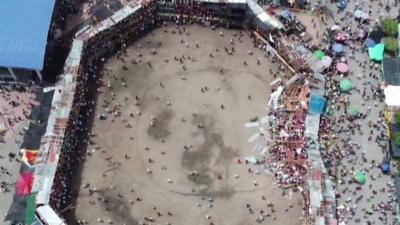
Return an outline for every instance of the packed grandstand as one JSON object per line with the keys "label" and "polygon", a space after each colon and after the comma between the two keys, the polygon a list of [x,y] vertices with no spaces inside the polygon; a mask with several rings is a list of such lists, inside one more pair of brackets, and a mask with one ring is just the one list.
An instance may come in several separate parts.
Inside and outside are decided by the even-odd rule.
{"label": "packed grandstand", "polygon": [[[72,195],[76,179],[76,175],[80,170],[84,160],[86,142],[92,117],[93,105],[96,99],[96,88],[101,85],[99,79],[104,61],[118,51],[122,46],[131,44],[150,29],[160,25],[165,20],[171,20],[179,24],[194,22],[211,26],[237,27],[256,31],[254,39],[277,50],[282,60],[294,72],[303,73],[315,71],[294,48],[289,41],[284,37],[286,28],[282,22],[266,12],[253,0],[233,0],[221,1],[205,0],[203,1],[176,1],[172,3],[149,1],[131,2],[110,16],[94,25],[86,25],[75,34],[70,51],[65,61],[62,73],[54,88],[43,89],[43,102],[39,111],[38,119],[48,118],[47,122],[39,128],[44,132],[38,150],[25,150],[23,154],[27,162],[34,165],[33,178],[33,184],[29,194],[19,198],[17,195],[7,218],[17,224],[42,224],[57,225],[66,224],[65,219],[69,220],[68,215],[64,215],[65,210],[69,208],[76,197]],[[335,197],[329,179],[323,180],[309,181],[309,185],[313,187],[322,185],[326,190],[308,190],[305,194],[305,212],[311,214],[307,221],[316,221],[335,220]],[[311,145],[314,168],[313,173],[326,174],[325,168],[319,168],[321,164],[321,158],[315,145]],[[319,214],[316,208],[320,207],[323,200],[327,210],[324,214]],[[318,134],[318,128],[311,124],[315,128],[311,131]],[[307,117],[305,124],[313,119]],[[316,194],[320,202],[315,203]]]}

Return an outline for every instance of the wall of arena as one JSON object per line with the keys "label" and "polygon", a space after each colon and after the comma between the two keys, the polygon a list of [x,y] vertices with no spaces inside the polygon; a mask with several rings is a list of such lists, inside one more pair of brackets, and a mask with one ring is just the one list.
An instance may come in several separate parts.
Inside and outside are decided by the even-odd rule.
{"label": "wall of arena", "polygon": [[[212,0],[204,0],[195,2],[177,1],[169,3],[159,3],[152,1],[141,4],[135,3],[130,4],[116,12],[112,16],[96,25],[86,26],[76,33],[71,50],[65,62],[63,73],[56,85],[46,132],[42,138],[39,155],[35,168],[32,192],[36,193],[36,214],[39,224],[60,225],[67,223],[60,215],[71,206],[75,196],[71,193],[77,193],[76,183],[80,178],[75,176],[80,170],[83,163],[93,115],[92,111],[95,105],[97,89],[101,84],[99,78],[102,72],[102,66],[106,59],[145,34],[150,29],[160,24],[162,18],[174,19],[177,23],[192,21],[212,25],[223,25],[228,27],[237,25],[237,18],[245,17],[249,24],[265,32],[283,29],[283,25],[276,19],[268,14],[253,0],[230,0],[226,1]],[[198,7],[194,11],[187,7]]]}

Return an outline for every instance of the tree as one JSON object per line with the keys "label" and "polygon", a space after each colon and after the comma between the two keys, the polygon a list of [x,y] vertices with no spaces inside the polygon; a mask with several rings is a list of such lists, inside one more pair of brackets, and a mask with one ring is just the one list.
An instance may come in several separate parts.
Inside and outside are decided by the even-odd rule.
{"label": "tree", "polygon": [[384,39],[385,50],[387,50],[390,54],[395,55],[397,53],[398,47],[398,42],[396,38],[389,37],[385,38]]}
{"label": "tree", "polygon": [[382,31],[386,34],[384,35],[394,37],[396,35],[398,28],[398,23],[396,19],[392,19],[388,18],[381,21],[381,25]]}
{"label": "tree", "polygon": [[396,133],[394,140],[394,142],[396,146],[396,147],[400,148],[400,132]]}
{"label": "tree", "polygon": [[394,121],[396,126],[400,127],[400,111],[399,111],[395,113],[394,116]]}

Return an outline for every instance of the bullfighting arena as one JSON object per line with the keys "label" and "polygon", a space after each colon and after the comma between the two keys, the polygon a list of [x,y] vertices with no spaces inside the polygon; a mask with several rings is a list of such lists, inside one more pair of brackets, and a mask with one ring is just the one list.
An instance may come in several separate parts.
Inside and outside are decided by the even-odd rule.
{"label": "bullfighting arena", "polygon": [[278,70],[278,62],[272,62],[265,52],[254,47],[252,40],[245,31],[218,29],[214,30],[198,25],[177,28],[173,25],[166,25],[151,32],[145,37],[127,47],[126,51],[109,59],[104,66],[103,85],[97,100],[95,121],[93,125],[91,143],[83,170],[82,184],[76,208],[76,219],[87,221],[91,224],[107,223],[133,225],[139,224],[214,225],[241,225],[256,224],[261,214],[269,215],[263,224],[299,225],[303,201],[299,193],[287,193],[283,196],[273,177],[257,165],[246,163],[245,158],[252,155],[254,143],[249,142],[249,138],[257,132],[256,128],[245,128],[244,124],[267,114],[266,105],[271,92],[269,84],[274,78],[272,74]]}

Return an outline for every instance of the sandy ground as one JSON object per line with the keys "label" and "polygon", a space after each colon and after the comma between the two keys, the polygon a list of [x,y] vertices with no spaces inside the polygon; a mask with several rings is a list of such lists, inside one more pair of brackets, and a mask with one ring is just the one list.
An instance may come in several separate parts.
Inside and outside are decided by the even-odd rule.
{"label": "sandy ground", "polygon": [[[188,28],[190,35],[180,34],[172,34],[173,27],[160,28],[128,48],[125,59],[128,70],[122,70],[123,62],[114,57],[109,60],[104,68],[111,68],[110,75],[104,77],[105,86],[98,100],[96,115],[106,113],[106,120],[96,120],[92,131],[96,136],[92,139],[95,144],[89,147],[88,151],[92,153],[88,158],[83,171],[83,184],[91,184],[86,188],[82,187],[78,201],[76,213],[78,219],[84,219],[93,224],[98,224],[98,219],[112,220],[117,224],[127,224],[134,225],[150,217],[157,221],[148,224],[174,224],[189,225],[214,224],[234,225],[255,224],[261,210],[266,214],[271,212],[268,202],[273,203],[275,213],[266,219],[262,224],[300,224],[302,197],[298,194],[282,197],[282,192],[274,182],[273,178],[261,171],[254,165],[244,164],[244,158],[251,155],[254,144],[246,140],[257,131],[243,128],[250,118],[265,116],[266,112],[264,108],[270,92],[268,83],[274,79],[269,74],[269,69],[277,69],[264,56],[262,50],[253,49],[251,38],[245,35],[239,39],[239,34],[234,38],[234,30],[213,30],[195,25]],[[121,115],[116,117],[108,114],[103,106],[105,97],[111,102],[107,109],[119,108]],[[225,46],[230,49],[234,47],[236,52],[230,56],[224,51]],[[89,195],[89,190],[95,188],[97,192]],[[157,55],[150,54],[153,48],[157,50]],[[234,46],[230,44],[230,38],[234,39]],[[134,58],[138,64],[129,63]],[[248,50],[254,51],[254,55],[249,55]],[[261,65],[257,65],[257,59],[261,59]],[[109,80],[112,89],[106,87]],[[196,170],[197,175],[189,175]],[[219,36],[219,31],[223,32],[223,36]],[[248,173],[250,167],[254,172]],[[209,56],[212,51],[213,57]],[[116,79],[110,78],[115,75]]]}
{"label": "sandy ground", "polygon": [[[4,188],[0,186],[0,215],[5,216],[9,209],[15,192],[15,184],[19,176],[19,172],[21,163],[18,153],[20,150],[19,144],[21,144],[23,140],[23,129],[27,124],[28,121],[22,111],[26,111],[28,116],[30,113],[30,103],[36,104],[33,93],[12,91],[10,92],[4,92],[0,93],[0,122],[7,130],[4,136],[4,143],[0,143],[0,182],[6,182]],[[16,154],[15,158],[10,158],[7,154],[12,153]],[[13,101],[19,104],[14,107],[8,102]],[[9,224],[9,222],[5,222],[2,217],[0,224]],[[19,117],[21,120],[14,120]],[[4,191],[6,187],[9,191]]]}
{"label": "sandy ground", "polygon": [[311,43],[317,46],[322,43],[321,42],[322,38],[324,29],[319,29],[322,27],[322,23],[320,19],[316,16],[311,13],[312,12],[308,12],[306,13],[294,13],[302,24],[306,26],[306,29],[307,33],[311,35],[312,39]]}
{"label": "sandy ground", "polygon": [[[310,12],[302,12],[304,11],[299,12],[295,12],[291,11],[291,15],[296,17],[306,28],[306,32],[313,38],[310,42],[310,43],[317,46],[321,44],[322,39],[323,35],[322,23],[319,17]],[[283,12],[283,9],[277,9],[276,12],[278,15]]]}
{"label": "sandy ground", "polygon": [[[349,97],[351,106],[358,107],[362,113],[368,113],[368,107],[372,107],[368,115],[367,120],[361,121],[361,129],[365,134],[356,133],[350,136],[349,142],[361,145],[355,156],[347,156],[340,164],[338,170],[344,168],[350,171],[350,175],[346,177],[339,177],[347,181],[352,178],[353,167],[355,171],[364,171],[367,176],[367,181],[360,191],[355,191],[359,185],[354,184],[338,184],[337,191],[343,195],[338,200],[338,206],[352,207],[354,211],[354,217],[351,212],[342,213],[346,224],[355,224],[356,219],[360,219],[360,224],[366,224],[368,220],[374,224],[384,224],[379,218],[387,218],[387,224],[398,224],[395,214],[388,211],[386,213],[382,210],[374,211],[373,208],[382,202],[387,203],[396,193],[389,193],[389,185],[395,182],[391,176],[383,175],[378,165],[382,162],[384,155],[377,143],[368,139],[371,128],[368,127],[368,121],[377,121],[382,118],[378,113],[384,109],[385,103],[372,100],[372,95],[369,85],[378,85],[380,81],[368,75],[372,73],[380,76],[381,72],[380,68],[370,70],[368,67],[364,69],[358,65],[360,61],[368,60],[368,55],[359,51],[355,51],[355,59],[347,58],[352,72],[348,77],[352,82],[354,87],[362,91],[365,86],[367,95],[371,97],[371,100],[364,100],[359,92],[353,90]],[[364,10],[372,9],[372,14],[370,18],[378,18],[383,15],[395,17],[397,14],[397,8],[393,6],[389,13],[384,11],[382,7],[377,7],[378,3],[350,1],[345,11],[350,12],[355,11],[355,4],[360,3]],[[333,4],[327,4],[330,14],[339,17],[344,16],[344,12],[337,14],[337,7]],[[354,31],[357,25],[352,17],[350,20]],[[368,160],[368,164],[361,160],[363,153]],[[332,26],[333,22],[331,17],[327,17],[329,25]],[[372,140],[374,140],[378,132],[373,128],[374,132]],[[348,134],[342,132],[341,137],[348,137]],[[346,48],[347,56],[352,50]],[[366,212],[374,212],[370,215],[366,217]],[[370,162],[371,160],[376,160],[376,165]],[[360,201],[354,201],[361,196],[363,196]],[[343,111],[341,111],[334,114],[337,116]],[[339,124],[334,128],[339,128]],[[376,190],[376,194],[371,193]],[[392,201],[391,205],[396,205]],[[356,78],[360,75],[360,79]]]}
{"label": "sandy ground", "polygon": [[[7,187],[9,190],[9,192],[4,192],[3,189],[0,193],[0,215],[2,216],[0,220],[0,224],[5,225],[11,224],[12,223],[3,221],[5,216],[9,209],[12,202],[15,191],[15,185],[19,177],[19,171],[21,166],[21,162],[18,162],[14,159],[10,159],[8,156],[9,153],[13,153],[16,154],[20,151],[19,147],[15,142],[13,138],[0,146],[0,165],[7,170],[2,170],[0,176],[0,182],[7,182]],[[14,139],[22,142],[23,137],[19,136]],[[19,127],[16,131],[22,130],[22,127]],[[5,171],[9,171],[9,174],[6,174]],[[16,159],[17,158],[20,158],[17,154]]]}

